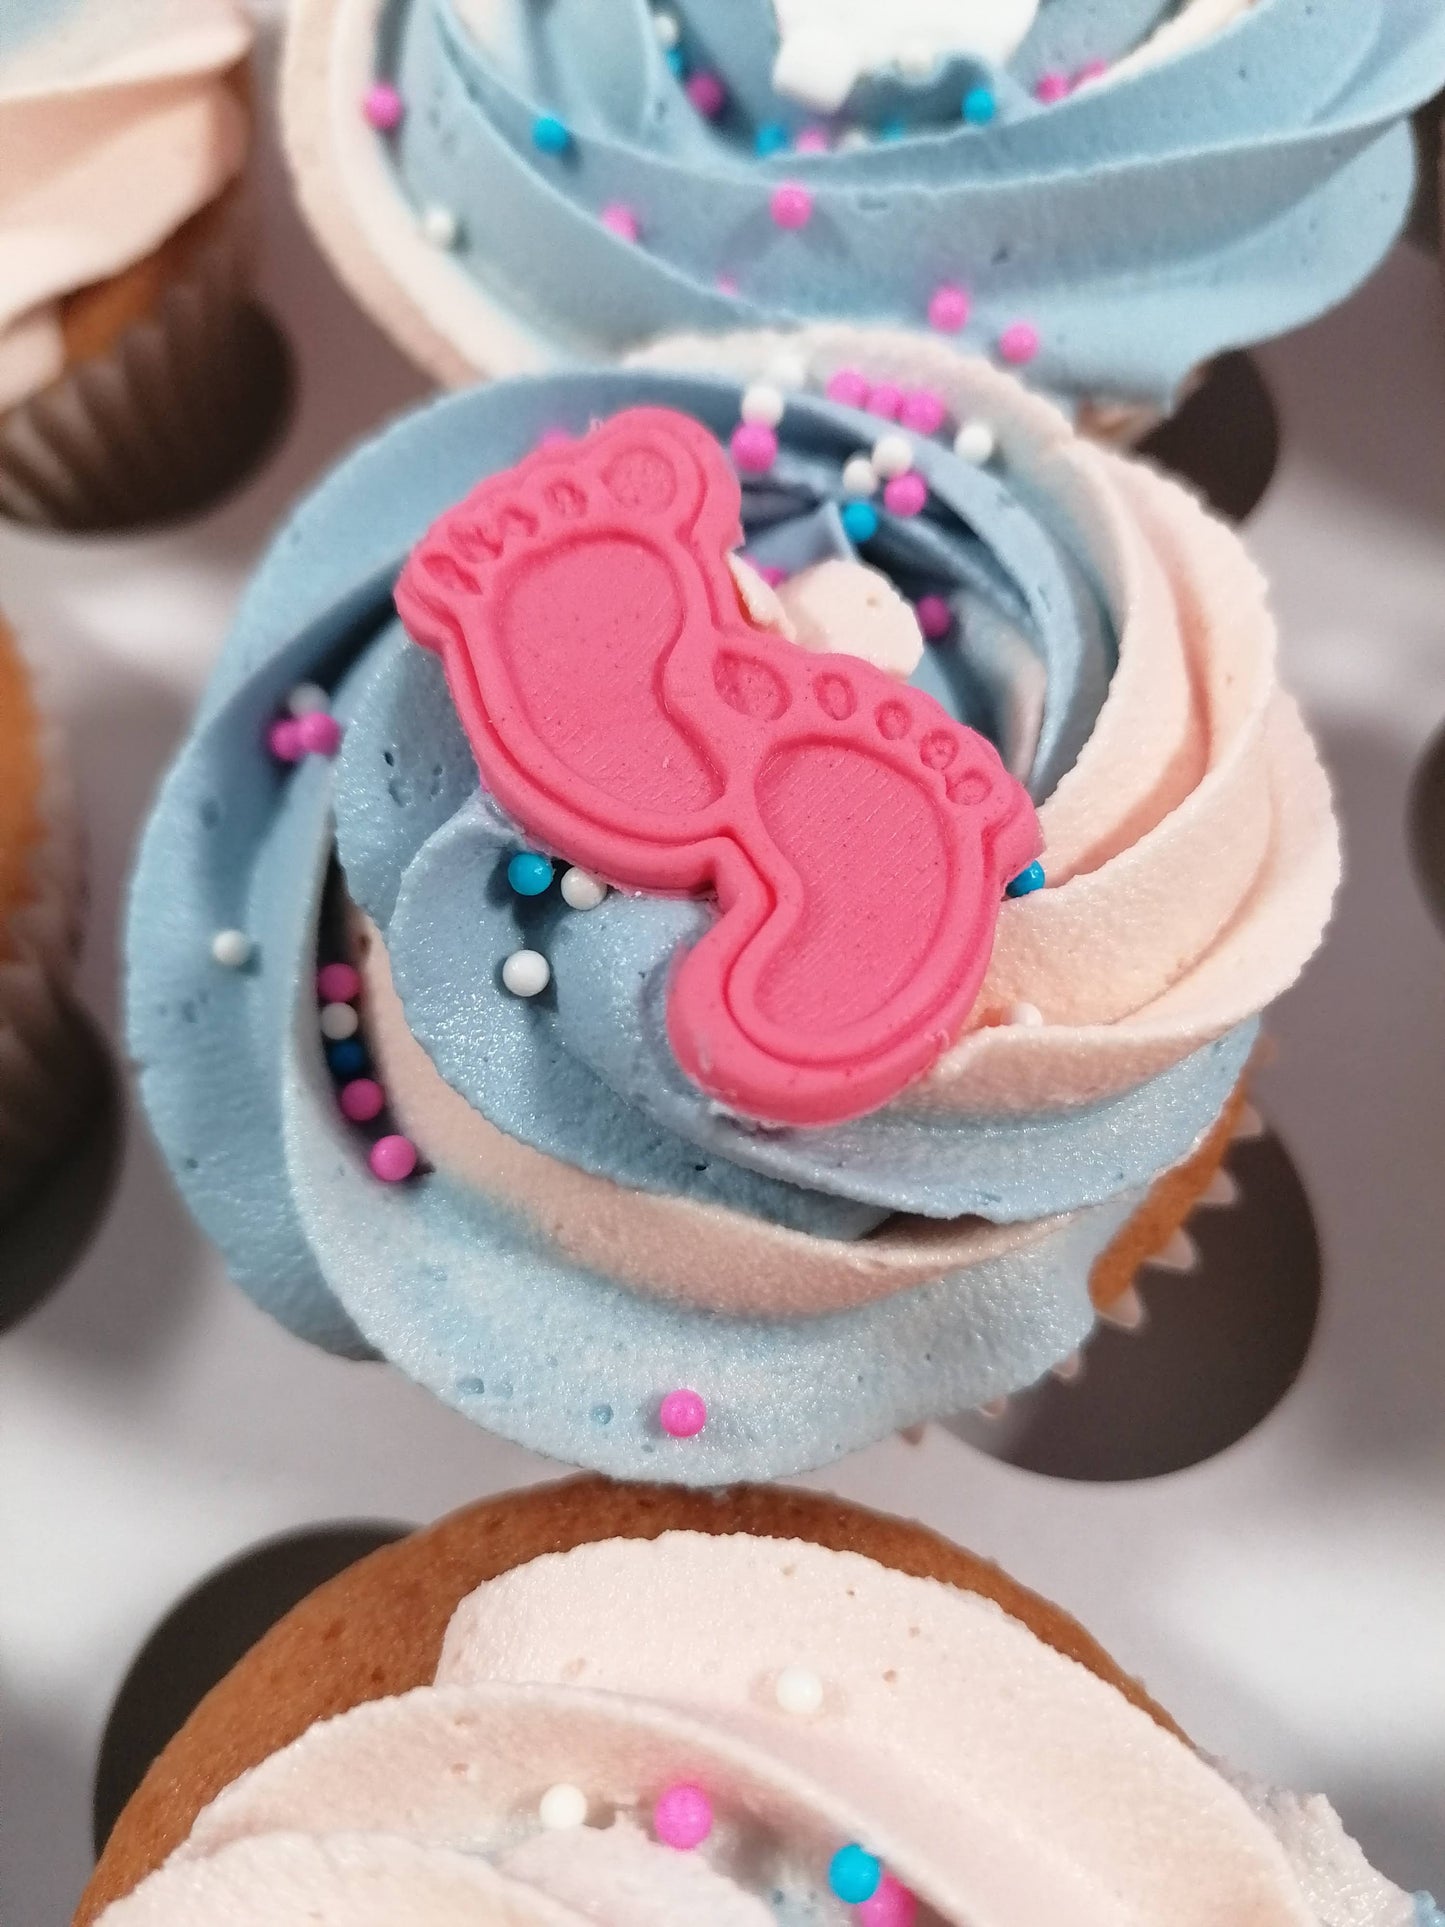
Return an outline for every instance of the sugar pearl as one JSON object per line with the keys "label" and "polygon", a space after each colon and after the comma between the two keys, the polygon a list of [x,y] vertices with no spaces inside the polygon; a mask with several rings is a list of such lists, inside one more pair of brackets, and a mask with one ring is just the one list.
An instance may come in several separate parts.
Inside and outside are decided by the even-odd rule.
{"label": "sugar pearl", "polygon": [[341,726],[331,714],[321,711],[313,711],[295,720],[296,739],[303,753],[331,757],[339,750],[343,734]]}
{"label": "sugar pearl", "polygon": [[922,477],[915,473],[911,472],[895,477],[886,484],[883,497],[885,506],[892,514],[901,517],[911,517],[920,513],[927,503],[927,488]]}
{"label": "sugar pearl", "polygon": [[878,512],[869,502],[856,500],[850,502],[843,508],[841,518],[845,532],[852,543],[861,544],[870,541],[877,535],[879,526]]}
{"label": "sugar pearl", "polygon": [[787,350],[773,356],[767,364],[766,379],[784,391],[799,389],[806,385],[809,373],[807,361],[802,355]]}
{"label": "sugar pearl", "polygon": [[691,1783],[678,1783],[668,1788],[656,1802],[653,1817],[654,1831],[659,1842],[678,1850],[691,1850],[702,1844],[713,1830],[713,1815],[711,1803],[703,1788]]}
{"label": "sugar pearl", "polygon": [[460,226],[457,215],[449,208],[440,204],[431,204],[423,212],[420,219],[421,231],[425,239],[436,248],[446,250],[453,248],[459,238]]}
{"label": "sugar pearl", "polygon": [[898,385],[890,382],[882,382],[869,386],[865,405],[868,412],[887,420],[896,420],[902,405],[903,391]]}
{"label": "sugar pearl", "polygon": [[878,1858],[855,1842],[841,1848],[834,1854],[829,1867],[829,1885],[836,1897],[848,1904],[858,1905],[872,1898],[881,1884],[883,1870]]}
{"label": "sugar pearl", "polygon": [[376,82],[363,95],[362,106],[363,117],[372,128],[380,132],[394,131],[404,116],[404,102],[395,87],[385,82]]}
{"label": "sugar pearl", "polygon": [[1015,366],[1028,364],[1037,356],[1040,346],[1040,339],[1036,326],[1026,321],[1020,321],[1012,324],[1003,331],[998,340],[999,353],[1005,362]]}
{"label": "sugar pearl", "polygon": [[1008,1014],[1008,1021],[1011,1026],[1034,1028],[1042,1026],[1044,1022],[1043,1014],[1035,1004],[1025,1001],[1017,1001],[1011,1007]]}
{"label": "sugar pearl", "polygon": [[886,1872],[873,1896],[859,1905],[858,1917],[864,1927],[913,1927],[917,1912],[917,1901],[914,1893]]}
{"label": "sugar pearl", "polygon": [[1034,89],[1037,99],[1043,104],[1055,104],[1065,98],[1071,90],[1070,82],[1067,76],[1061,72],[1051,71],[1040,77]]}
{"label": "sugar pearl", "polygon": [[745,473],[765,473],[773,467],[779,451],[778,439],[774,429],[760,422],[745,422],[734,431],[730,440],[730,448],[735,465]]}
{"label": "sugar pearl", "polygon": [[975,420],[964,423],[958,430],[953,443],[955,452],[962,460],[978,465],[983,465],[990,461],[997,451],[997,438],[992,428],[984,422]]}
{"label": "sugar pearl", "polygon": [[359,1027],[358,1014],[351,1004],[337,1001],[325,1004],[320,1010],[318,1022],[322,1035],[330,1041],[342,1041],[355,1035]]}
{"label": "sugar pearl", "polygon": [[943,596],[929,594],[919,598],[915,606],[919,626],[925,638],[931,641],[939,641],[949,633],[953,619],[950,606]]}
{"label": "sugar pearl", "polygon": [[800,1666],[789,1666],[780,1671],[776,1678],[774,1691],[778,1706],[783,1712],[802,1717],[812,1716],[821,1710],[824,1700],[824,1684],[816,1673]]}
{"label": "sugar pearl", "polygon": [[361,990],[361,978],[355,967],[345,962],[334,962],[322,966],[317,974],[317,993],[323,1003],[349,1003],[357,1000]]}
{"label": "sugar pearl", "polygon": [[914,448],[907,436],[900,434],[884,434],[873,445],[871,460],[877,474],[887,480],[906,474],[912,469],[914,461]]}
{"label": "sugar pearl", "polygon": [[587,911],[598,907],[608,894],[608,886],[581,868],[573,866],[563,874],[560,887],[562,897],[568,906],[578,911]]}
{"label": "sugar pearl", "polygon": [[679,22],[676,16],[670,12],[658,10],[653,16],[653,29],[658,45],[665,50],[670,50],[679,44],[681,31]]}
{"label": "sugar pearl", "polygon": [[900,424],[916,432],[930,436],[937,433],[947,418],[947,406],[941,396],[931,389],[918,389],[905,392],[899,415]]}
{"label": "sugar pearl", "polygon": [[507,874],[509,884],[515,893],[524,897],[535,897],[544,894],[550,886],[554,873],[554,864],[544,853],[531,851],[518,851],[508,861]]}
{"label": "sugar pearl", "polygon": [[814,124],[800,130],[794,142],[795,149],[798,153],[811,154],[827,153],[830,149],[831,141],[828,128]]}
{"label": "sugar pearl", "polygon": [[828,380],[825,389],[828,399],[843,405],[862,408],[867,398],[870,384],[861,372],[851,367],[837,370]]}
{"label": "sugar pearl", "polygon": [[314,682],[303,682],[293,687],[286,700],[286,708],[291,716],[298,719],[310,713],[330,711],[330,696],[322,686]]}
{"label": "sugar pearl", "polygon": [[524,948],[511,953],[503,963],[501,973],[503,985],[513,996],[529,998],[540,994],[551,981],[551,970],[547,959],[539,952]]}
{"label": "sugar pearl", "polygon": [[402,1182],[414,1173],[418,1160],[417,1148],[409,1138],[398,1133],[380,1138],[372,1145],[368,1158],[369,1167],[375,1176],[383,1182],[392,1183]]}
{"label": "sugar pearl", "polygon": [[725,109],[728,97],[724,83],[716,73],[704,70],[694,74],[686,81],[684,89],[695,110],[706,118],[717,118]]}
{"label": "sugar pearl", "polygon": [[743,421],[750,423],[760,423],[769,427],[775,427],[781,422],[786,406],[785,397],[779,389],[767,383],[758,383],[747,387],[742,399],[741,410]]}
{"label": "sugar pearl", "polygon": [[229,969],[241,969],[249,962],[253,953],[253,944],[248,935],[239,929],[229,928],[216,931],[211,942],[211,956],[217,964]]}
{"label": "sugar pearl", "polygon": [[288,717],[275,721],[268,731],[267,742],[270,752],[279,762],[294,763],[299,761],[304,753],[300,739],[300,725],[297,718]]}
{"label": "sugar pearl", "polygon": [[350,1122],[362,1123],[374,1120],[384,1108],[384,1094],[381,1086],[372,1078],[356,1078],[344,1085],[339,1093],[338,1100],[341,1111]]}
{"label": "sugar pearl", "polygon": [[681,1439],[694,1437],[705,1428],[707,1417],[706,1403],[699,1393],[687,1388],[681,1388],[668,1393],[661,1401],[659,1409],[659,1423],[668,1436]]}
{"label": "sugar pearl", "polygon": [[629,243],[635,243],[639,240],[641,230],[638,218],[633,208],[621,203],[613,203],[604,208],[599,216],[600,224],[615,236]]}
{"label": "sugar pearl", "polygon": [[867,455],[859,454],[849,459],[842,471],[842,485],[845,495],[853,499],[867,499],[876,493],[879,485],[879,476],[872,462]]}
{"label": "sugar pearl", "polygon": [[565,154],[572,147],[572,135],[566,125],[556,115],[544,114],[538,116],[533,123],[532,136],[533,143],[540,151],[555,155]]}
{"label": "sugar pearl", "polygon": [[928,319],[931,326],[940,332],[957,333],[967,324],[971,310],[970,296],[963,288],[954,284],[943,284],[935,291],[928,305]]}
{"label": "sugar pearl", "polygon": [[775,189],[770,199],[770,212],[775,225],[786,230],[801,230],[807,226],[813,215],[813,196],[806,187],[798,183],[783,183]]}
{"label": "sugar pearl", "polygon": [[585,1793],[573,1784],[556,1783],[545,1791],[538,1804],[538,1818],[541,1826],[548,1831],[570,1830],[585,1824],[588,1811],[588,1802]]}
{"label": "sugar pearl", "polygon": [[962,117],[969,125],[980,126],[993,122],[997,112],[997,99],[991,88],[979,84],[968,91],[962,103]]}

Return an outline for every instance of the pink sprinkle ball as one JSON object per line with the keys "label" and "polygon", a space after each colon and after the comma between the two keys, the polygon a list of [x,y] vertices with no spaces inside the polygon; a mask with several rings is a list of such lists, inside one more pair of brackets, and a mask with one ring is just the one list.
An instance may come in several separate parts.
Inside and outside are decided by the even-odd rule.
{"label": "pink sprinkle ball", "polygon": [[998,340],[998,350],[1003,360],[1011,365],[1020,366],[1033,362],[1039,351],[1040,341],[1038,331],[1032,323],[1021,321],[1012,324],[1003,331]]}
{"label": "pink sprinkle ball", "polygon": [[765,564],[756,566],[756,572],[769,587],[776,589],[789,579],[789,571],[777,564]]}
{"label": "pink sprinkle ball", "polygon": [[600,224],[618,237],[630,243],[636,243],[640,237],[640,225],[635,211],[624,203],[614,203],[604,208],[600,216]]}
{"label": "pink sprinkle ball", "polygon": [[927,488],[923,478],[913,470],[888,481],[884,488],[883,497],[884,504],[890,513],[902,517],[910,517],[919,514],[927,502]]}
{"label": "pink sprinkle ball", "polygon": [[299,761],[304,753],[300,739],[298,719],[286,717],[274,722],[268,732],[267,741],[270,752],[278,761],[293,763]]}
{"label": "pink sprinkle ball", "polygon": [[783,183],[774,190],[770,200],[770,211],[774,223],[782,229],[796,231],[806,227],[813,216],[813,197],[809,190],[799,183]]}
{"label": "pink sprinkle ball", "polygon": [[905,391],[898,417],[901,425],[921,434],[930,435],[937,433],[947,419],[947,408],[943,399],[934,391],[927,388]]}
{"label": "pink sprinkle ball", "polygon": [[653,1817],[654,1831],[658,1840],[667,1846],[680,1850],[693,1850],[709,1837],[713,1826],[713,1812],[711,1803],[703,1788],[691,1783],[677,1783],[667,1789],[656,1802]]}
{"label": "pink sprinkle ball", "polygon": [[377,82],[370,87],[363,97],[362,106],[363,117],[372,128],[380,132],[392,132],[400,123],[404,114],[404,102],[395,87],[385,82]]}
{"label": "pink sprinkle ball", "polygon": [[1078,71],[1074,78],[1074,87],[1102,78],[1108,71],[1108,61],[1097,57],[1085,63]]}
{"label": "pink sprinkle ball", "polygon": [[669,1393],[662,1399],[659,1411],[659,1420],[664,1433],[673,1438],[694,1438],[704,1429],[707,1418],[707,1408],[702,1396],[692,1389],[680,1388]]}
{"label": "pink sprinkle ball", "polygon": [[338,1100],[343,1115],[351,1122],[364,1123],[377,1118],[384,1106],[384,1094],[380,1085],[373,1079],[359,1078],[350,1081],[341,1088]]}
{"label": "pink sprinkle ball", "polygon": [[867,1927],[912,1927],[917,1911],[917,1901],[913,1893],[890,1874],[885,1873],[875,1893],[857,1906],[857,1917]]}
{"label": "pink sprinkle ball", "polygon": [[869,384],[865,376],[856,369],[844,368],[832,375],[826,385],[825,393],[830,400],[848,406],[863,408],[869,393]]}
{"label": "pink sprinkle ball", "polygon": [[296,720],[297,740],[303,753],[327,756],[334,756],[340,748],[343,733],[340,724],[327,712],[316,710]]}
{"label": "pink sprinkle ball", "polygon": [[726,106],[728,97],[725,86],[719,75],[712,71],[704,70],[692,74],[685,83],[685,92],[692,105],[698,113],[709,119],[720,117]]}
{"label": "pink sprinkle ball", "polygon": [[418,1160],[417,1148],[411,1140],[403,1135],[393,1134],[378,1139],[371,1147],[368,1162],[373,1175],[383,1182],[392,1183],[402,1182],[414,1173]]}
{"label": "pink sprinkle ball", "polygon": [[971,302],[967,291],[955,284],[942,284],[935,291],[928,305],[928,320],[933,329],[947,333],[957,333],[967,324],[971,311]]}
{"label": "pink sprinkle ball", "polygon": [[317,973],[317,994],[322,1003],[352,1003],[360,996],[361,980],[358,971],[351,965],[344,962],[333,962],[322,967]]}
{"label": "pink sprinkle ball", "polygon": [[762,422],[743,422],[732,433],[730,445],[733,460],[738,468],[747,473],[765,473],[773,467],[779,452],[778,438],[773,428]]}
{"label": "pink sprinkle ball", "polygon": [[803,128],[798,134],[794,142],[795,151],[804,154],[815,154],[829,152],[831,145],[829,130],[825,126],[815,124]]}
{"label": "pink sprinkle ball", "polygon": [[867,412],[883,419],[896,421],[899,417],[904,398],[902,389],[896,384],[884,382],[869,386],[865,401]]}
{"label": "pink sprinkle ball", "polygon": [[543,431],[535,444],[537,451],[552,450],[570,446],[573,438],[568,431],[559,427],[554,427]]}
{"label": "pink sprinkle ball", "polygon": [[914,608],[920,628],[925,638],[931,641],[941,640],[948,634],[952,626],[952,613],[947,602],[943,597],[929,594],[920,598]]}
{"label": "pink sprinkle ball", "polygon": [[1058,71],[1051,71],[1041,76],[1035,87],[1036,98],[1044,105],[1055,104],[1068,96],[1071,90],[1071,83],[1067,75]]}

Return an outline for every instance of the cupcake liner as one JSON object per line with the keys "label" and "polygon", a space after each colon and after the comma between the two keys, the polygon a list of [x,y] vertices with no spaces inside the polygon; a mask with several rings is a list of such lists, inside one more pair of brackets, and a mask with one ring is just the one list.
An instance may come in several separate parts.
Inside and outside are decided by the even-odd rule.
{"label": "cupcake liner", "polygon": [[286,357],[272,328],[247,297],[250,246],[244,217],[232,211],[188,257],[184,271],[147,316],[127,326],[108,350],[80,361],[50,386],[0,418],[0,514],[30,525],[75,531],[117,530],[171,519],[211,502],[247,470],[267,445],[281,415],[287,388]]}

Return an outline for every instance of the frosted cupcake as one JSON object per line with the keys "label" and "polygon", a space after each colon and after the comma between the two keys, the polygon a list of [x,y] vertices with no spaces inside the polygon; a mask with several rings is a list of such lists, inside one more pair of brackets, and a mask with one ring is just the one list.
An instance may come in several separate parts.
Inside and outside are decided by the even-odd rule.
{"label": "frosted cupcake", "polygon": [[1445,81],[1445,21],[1431,0],[1032,0],[842,5],[836,0],[734,0],[723,15],[702,0],[535,6],[527,0],[301,0],[293,10],[285,89],[287,138],[303,204],[341,274],[400,344],[448,383],[631,350],[662,332],[841,321],[945,332],[957,345],[1025,370],[1035,385],[1118,424],[1169,409],[1190,372],[1224,349],[1262,340],[1321,314],[1368,274],[1403,225],[1412,187],[1409,112]]}
{"label": "frosted cupcake", "polygon": [[747,1489],[717,1499],[577,1482],[480,1504],[364,1561],[302,1603],[207,1698],[152,1770],[119,1823],[77,1917],[77,1927],[217,1927],[504,1922],[537,1927],[685,1921],[704,1927],[765,1927],[775,1922],[1032,1927],[1055,1919],[1102,1927],[1439,1927],[1440,1913],[1374,1872],[1326,1802],[1269,1791],[1206,1759],[1073,1620],[992,1567],[925,1531],[811,1494]]}
{"label": "frosted cupcake", "polygon": [[237,186],[248,152],[250,123],[244,71],[252,30],[238,0],[11,0],[0,23],[0,513],[27,522],[74,528],[116,528],[181,513],[211,496],[253,456],[275,417],[282,376],[273,339],[245,304],[246,250]]}
{"label": "frosted cupcake", "polygon": [[[1001,1397],[1069,1358],[1148,1254],[1168,1245],[1224,1153],[1263,1010],[1319,941],[1339,868],[1329,793],[1276,665],[1264,589],[1238,541],[1174,485],[1075,436],[1060,414],[981,362],[855,333],[819,333],[789,347],[759,336],[696,351],[729,374],[661,366],[497,384],[415,414],[356,455],[304,505],[261,567],[144,841],[129,920],[130,1032],[146,1102],[175,1176],[244,1287],[299,1333],[336,1350],[383,1354],[471,1417],[552,1456],[616,1473],[708,1484],[811,1467],[896,1429]],[[886,431],[856,401],[887,382],[914,431]]]}

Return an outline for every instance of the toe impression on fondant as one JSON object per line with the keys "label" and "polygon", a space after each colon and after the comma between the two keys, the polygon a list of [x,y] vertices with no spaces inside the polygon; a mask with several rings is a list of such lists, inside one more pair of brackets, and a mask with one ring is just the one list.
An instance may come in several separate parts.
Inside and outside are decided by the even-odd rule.
{"label": "toe impression on fondant", "polygon": [[668,1038],[681,1067],[708,1093],[742,1114],[780,1124],[833,1124],[879,1107],[927,1070],[963,1027],[987,968],[1004,886],[1040,852],[1040,829],[1027,795],[986,740],[954,720],[932,699],[852,655],[811,653],[747,621],[728,560],[742,540],[740,486],[717,441],[691,418],[661,408],[626,411],[570,446],[544,448],[481,486],[438,521],[411,555],[397,587],[396,604],[411,637],[438,652],[485,785],[536,844],[627,890],[716,896],[718,921],[677,965],[668,993]]}

